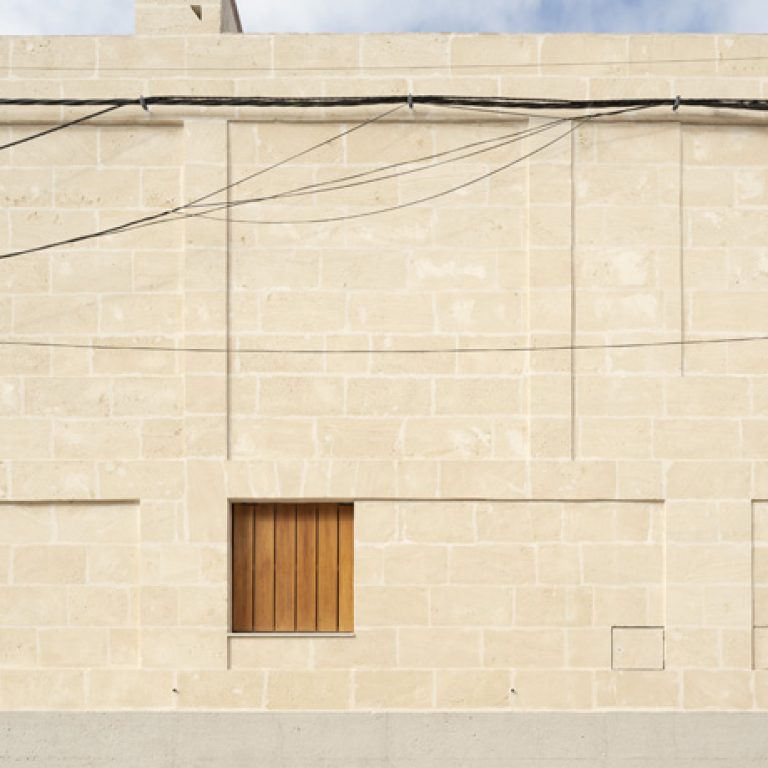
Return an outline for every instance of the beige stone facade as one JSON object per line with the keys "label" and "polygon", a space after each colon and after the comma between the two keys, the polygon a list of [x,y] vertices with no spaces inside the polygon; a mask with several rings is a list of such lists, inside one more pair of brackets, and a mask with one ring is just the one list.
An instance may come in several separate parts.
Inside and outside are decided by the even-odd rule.
{"label": "beige stone facade", "polygon": [[[387,109],[127,108],[0,153],[0,248],[4,253],[114,225],[208,195],[241,178],[229,200],[270,196],[497,139],[496,149],[380,180],[376,183],[274,199],[221,211],[0,261],[0,703],[2,709],[499,710],[768,710],[768,341],[727,339],[768,335],[768,142],[760,114],[665,108],[620,117],[552,125],[550,116],[405,106],[359,129]],[[768,38],[757,36],[283,36],[218,34],[236,24],[230,8],[202,2],[202,21],[183,4],[140,1],[137,37],[0,39],[1,95],[48,98],[156,95],[399,95],[431,93],[573,98],[768,97]],[[353,500],[355,521],[355,637],[262,637],[230,634],[229,510],[232,500]],[[0,144],[85,113],[83,108],[4,107]],[[365,215],[439,194],[485,174],[484,180],[417,205]],[[543,132],[504,145],[511,134],[539,126]]]}

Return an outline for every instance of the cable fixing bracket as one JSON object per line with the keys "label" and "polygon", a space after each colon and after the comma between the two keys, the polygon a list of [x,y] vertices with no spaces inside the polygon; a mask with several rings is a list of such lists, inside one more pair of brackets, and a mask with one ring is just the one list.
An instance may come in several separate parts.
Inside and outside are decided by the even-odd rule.
{"label": "cable fixing bracket", "polygon": [[408,108],[413,111],[414,106],[413,95],[409,92],[407,95],[407,100]]}
{"label": "cable fixing bracket", "polygon": [[139,98],[139,103],[143,110],[147,112],[150,112],[149,107],[146,100],[144,96],[140,95]]}
{"label": "cable fixing bracket", "polygon": [[672,107],[672,110],[676,112],[679,109],[681,101],[681,97],[682,96],[678,95],[675,98],[674,103]]}

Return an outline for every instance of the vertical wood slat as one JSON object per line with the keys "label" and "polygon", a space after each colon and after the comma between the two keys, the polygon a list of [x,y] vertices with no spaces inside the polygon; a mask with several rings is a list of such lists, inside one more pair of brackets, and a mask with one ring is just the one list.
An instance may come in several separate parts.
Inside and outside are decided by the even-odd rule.
{"label": "vertical wood slat", "polygon": [[338,632],[352,632],[354,628],[354,543],[353,510],[352,505],[338,505]]}
{"label": "vertical wood slat", "polygon": [[313,504],[297,506],[296,557],[296,631],[317,631],[317,559],[316,555],[317,535],[317,505]]}
{"label": "vertical wood slat", "polygon": [[275,592],[274,588],[275,572],[275,543],[274,504],[260,504],[255,506],[254,533],[254,575],[253,594],[254,598],[253,615],[253,623],[254,631],[275,631]]}
{"label": "vertical wood slat", "polygon": [[295,631],[296,624],[296,505],[278,504],[275,508],[275,587],[275,631]]}
{"label": "vertical wood slat", "polygon": [[338,628],[338,517],[336,504],[318,504],[317,538],[317,630],[335,632]]}
{"label": "vertical wood slat", "polygon": [[354,531],[353,506],[349,504],[303,504],[299,505],[233,504],[232,511],[232,627],[234,632],[306,631],[349,632],[354,630]]}
{"label": "vertical wood slat", "polygon": [[253,505],[235,504],[232,509],[232,628],[233,632],[253,632],[253,609],[254,557],[253,542],[254,514]]}

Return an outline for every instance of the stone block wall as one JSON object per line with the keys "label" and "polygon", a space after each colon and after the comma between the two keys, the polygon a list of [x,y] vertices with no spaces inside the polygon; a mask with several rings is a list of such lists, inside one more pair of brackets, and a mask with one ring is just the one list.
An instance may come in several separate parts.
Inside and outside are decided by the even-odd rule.
{"label": "stone block wall", "polygon": [[[592,710],[634,709],[747,710],[768,708],[764,522],[768,485],[768,366],[765,341],[736,339],[768,335],[765,210],[768,168],[760,115],[663,109],[614,118],[555,123],[550,115],[502,114],[404,105],[384,118],[384,109],[129,108],[0,153],[0,248],[6,252],[101,229],[204,197],[211,202],[268,199],[221,210],[0,262],[0,707],[5,709]],[[468,94],[600,98],[639,96],[765,96],[765,40],[758,36],[267,36],[171,33],[156,26],[133,38],[1,39],[2,92],[10,96],[266,95]],[[230,629],[229,506],[233,500],[350,500],[355,503],[355,637],[233,637]],[[84,113],[73,108],[13,107],[3,113],[0,142]],[[375,183],[346,187],[393,163]]]}

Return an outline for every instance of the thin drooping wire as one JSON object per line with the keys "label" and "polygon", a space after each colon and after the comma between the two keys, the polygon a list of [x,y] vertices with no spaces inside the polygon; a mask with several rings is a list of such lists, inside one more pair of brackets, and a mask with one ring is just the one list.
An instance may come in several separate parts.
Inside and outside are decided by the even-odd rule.
{"label": "thin drooping wire", "polygon": [[468,354],[495,353],[499,354],[613,350],[659,348],[768,341],[768,334],[680,340],[682,339],[642,342],[627,342],[583,344],[542,345],[509,347],[472,347],[381,349],[349,348],[327,349],[267,347],[260,348],[182,347],[163,345],[122,345],[97,343],[53,342],[26,340],[0,340],[0,347],[47,348],[104,351],[114,351],[219,354],[346,355],[417,355]]}
{"label": "thin drooping wire", "polygon": [[[296,197],[345,189],[379,182],[413,174],[493,151],[508,145],[552,129],[555,125],[568,122],[570,118],[558,118],[545,125],[514,132],[457,146],[445,151],[382,166],[377,168],[324,181],[300,186],[287,191],[259,197],[232,200],[224,204],[202,204],[207,207],[215,205],[219,207],[203,212],[208,213],[244,205],[269,201],[276,199]],[[434,159],[449,157],[438,162],[382,176],[385,171],[425,162]],[[455,155],[468,149],[473,150],[463,154]],[[200,207],[199,203],[189,207]]]}
{"label": "thin drooping wire", "polygon": [[318,71],[374,71],[407,70],[484,69],[523,69],[578,66],[616,66],[620,65],[637,66],[653,64],[714,63],[726,64],[730,62],[755,61],[768,60],[768,56],[738,56],[733,57],[663,58],[653,58],[630,60],[610,60],[535,62],[505,62],[477,64],[472,63],[464,64],[442,63],[415,65],[383,65],[283,67],[273,66],[196,66],[180,67],[148,66],[144,67],[72,66],[9,65],[4,68],[11,70],[52,71],[152,71],[175,72],[200,71],[233,71],[266,72],[276,71],[291,72]]}
{"label": "thin drooping wire", "polygon": [[324,217],[299,219],[271,220],[245,219],[226,217],[213,216],[207,213],[200,214],[200,218],[218,221],[227,221],[231,223],[245,223],[263,225],[280,225],[319,224],[360,219],[393,212],[416,206],[439,199],[474,185],[519,164],[569,136],[576,129],[572,126],[568,131],[523,155],[496,168],[459,184],[429,195],[386,207],[352,214]]}
{"label": "thin drooping wire", "polygon": [[122,105],[114,105],[107,108],[64,123],[56,125],[32,135],[0,145],[0,151],[29,142],[79,124],[111,112],[121,108]]}
{"label": "thin drooping wire", "polygon": [[[432,169],[441,165],[489,152],[546,131],[559,124],[570,121],[570,118],[553,118],[548,124],[505,135],[511,138],[495,137],[455,147],[444,152],[400,162],[322,182],[313,183],[265,196],[221,203],[190,203],[189,208],[205,206],[207,210],[191,213],[182,213],[159,220],[127,226],[121,231],[128,232],[163,223],[167,223],[194,218],[209,218],[226,222],[227,218],[219,219],[205,215],[251,203],[259,203],[307,195],[318,194],[370,184]],[[400,167],[425,160],[459,152],[467,148],[497,142],[491,146],[418,168],[382,176],[375,176],[388,168]],[[347,183],[336,183],[367,176],[366,180]]]}
{"label": "thin drooping wire", "polygon": [[156,223],[184,210],[194,204],[199,203],[216,195],[223,193],[236,186],[266,173],[325,146],[369,125],[401,109],[403,105],[397,106],[339,133],[330,138],[309,147],[268,167],[191,201],[187,203],[111,227],[58,241],[0,254],[0,259],[6,259],[47,250],[78,243],[108,235],[115,234],[152,223]]}
{"label": "thin drooping wire", "polygon": [[[224,203],[208,203],[208,210],[192,213],[184,213],[156,222],[141,223],[128,227],[125,231],[139,229],[159,223],[163,223],[191,218],[197,218],[233,222],[244,221],[227,217],[214,217],[209,214],[250,203],[260,203],[298,196],[335,191],[377,182],[431,169],[447,163],[486,153],[507,145],[552,129],[556,125],[566,122],[570,122],[572,118],[554,118],[547,124],[511,134],[512,138],[500,141],[500,137],[475,142],[424,158],[406,161],[335,179],[306,185],[270,195],[242,200],[237,200]],[[346,184],[336,184],[340,181],[378,174],[386,168],[406,165],[431,157],[437,157],[462,150],[466,148],[492,142],[499,143],[440,162],[414,169]],[[616,114],[643,108],[634,107],[629,110],[618,110]],[[422,201],[416,201],[400,207],[408,207]],[[452,190],[434,196],[439,198]],[[190,207],[196,207],[200,204],[191,204]],[[604,113],[594,113],[597,117]],[[521,158],[516,162],[520,162],[527,158]],[[301,221],[285,223],[305,223]],[[381,214],[387,211],[375,211]],[[332,221],[341,220],[333,217]]]}
{"label": "thin drooping wire", "polygon": [[[189,218],[202,217],[204,213],[214,212],[250,202],[263,202],[288,197],[332,191],[357,185],[353,184],[330,185],[351,179],[378,174],[384,170],[450,154],[472,147],[493,142],[498,144],[481,151],[491,151],[501,146],[535,135],[563,122],[568,122],[570,118],[553,118],[549,123],[506,135],[484,140],[457,147],[447,151],[335,179],[303,186],[259,198],[221,203],[202,203],[207,199],[253,179],[344,136],[372,122],[367,121],[281,161],[242,178],[225,187],[214,191],[183,205],[103,230],[72,238],[68,241],[54,243],[8,254],[1,254],[0,258],[7,258],[78,242],[111,234],[117,234]],[[442,163],[436,163],[401,174],[393,174],[385,178],[430,169]],[[185,209],[206,206],[207,211],[195,213],[182,213]],[[379,119],[401,108],[397,107],[374,119]],[[380,177],[361,183],[373,183],[384,179]],[[460,157],[445,162],[452,162],[463,158]],[[472,152],[465,156],[470,156],[481,152]]]}
{"label": "thin drooping wire", "polygon": [[331,137],[257,171],[241,178],[227,185],[187,203],[176,210],[185,209],[196,205],[219,194],[227,192],[231,189],[261,176],[335,142],[357,131],[393,114],[405,106],[401,104],[374,117],[362,122]]}
{"label": "thin drooping wire", "polygon": [[208,213],[198,214],[200,218],[218,221],[227,221],[231,223],[247,223],[265,225],[280,225],[317,224],[359,219],[388,213],[423,204],[449,195],[474,185],[505,171],[514,166],[519,164],[571,135],[582,123],[601,117],[645,109],[645,107],[633,107],[622,110],[618,110],[608,113],[599,113],[572,119],[569,130],[553,139],[513,160],[459,184],[429,195],[402,203],[378,209],[351,214],[328,217],[286,220],[260,220],[213,216]]}
{"label": "thin drooping wire", "polygon": [[[116,234],[185,218],[206,217],[205,212],[179,215],[174,215],[199,204],[203,201],[253,179],[321,147],[339,139],[384,117],[402,108],[402,104],[392,110],[389,110],[328,139],[221,188],[179,206],[111,227],[64,240],[49,243],[0,255],[0,259],[24,255],[85,241],[107,235]],[[577,119],[583,121],[595,118],[622,114],[649,108],[645,106],[633,106],[608,112],[602,112],[585,115]],[[567,122],[570,118],[554,118],[550,124],[529,129],[527,133],[534,134],[561,122]],[[236,203],[220,203],[208,213],[227,209]],[[285,193],[277,193],[262,200],[275,199],[295,193],[293,189]],[[318,191],[328,183],[317,183]],[[448,190],[436,196],[440,197],[455,190]],[[380,169],[375,169],[369,173],[377,173]],[[417,201],[408,205],[416,204],[421,201]]]}
{"label": "thin drooping wire", "polygon": [[[223,203],[202,212],[184,214],[165,221],[172,221],[189,218],[199,218],[232,223],[283,224],[324,223],[364,217],[370,215],[377,215],[412,206],[442,197],[478,182],[526,159],[569,135],[569,132],[504,166],[482,176],[428,197],[383,209],[346,216],[329,217],[325,219],[305,220],[267,221],[212,216],[209,214],[248,203],[258,203],[302,195],[333,191],[380,181],[430,169],[447,163],[488,152],[548,130],[565,122],[573,122],[574,118],[553,118],[549,123],[512,134],[511,138],[500,141],[501,137],[475,142],[424,158],[437,157],[483,143],[500,142],[494,145],[474,151],[461,156],[416,169],[337,186],[325,186],[350,178],[356,178],[380,173],[387,168],[410,164],[419,160],[412,160],[324,182],[320,182],[267,196]],[[599,117],[617,115],[646,109],[646,107],[632,107],[624,109],[591,114],[574,119],[582,122]],[[139,224],[134,229],[142,228],[149,225]]]}
{"label": "thin drooping wire", "polygon": [[228,221],[227,217],[219,219],[205,215],[250,203],[260,203],[287,198],[323,193],[360,186],[428,170],[450,162],[455,162],[464,158],[485,153],[551,129],[555,125],[565,122],[569,122],[570,118],[556,118],[546,125],[524,130],[510,135],[515,137],[500,141],[500,137],[478,141],[427,157],[437,157],[460,151],[465,148],[485,143],[498,142],[492,146],[442,161],[410,170],[349,183],[335,183],[341,181],[363,177],[371,177],[387,168],[411,164],[425,158],[406,161],[335,179],[306,185],[260,197],[221,203],[189,203],[189,207],[205,206],[207,210],[190,213],[182,213],[157,220],[127,226],[120,232],[128,232],[166,223],[195,218],[209,218],[215,220]]}

